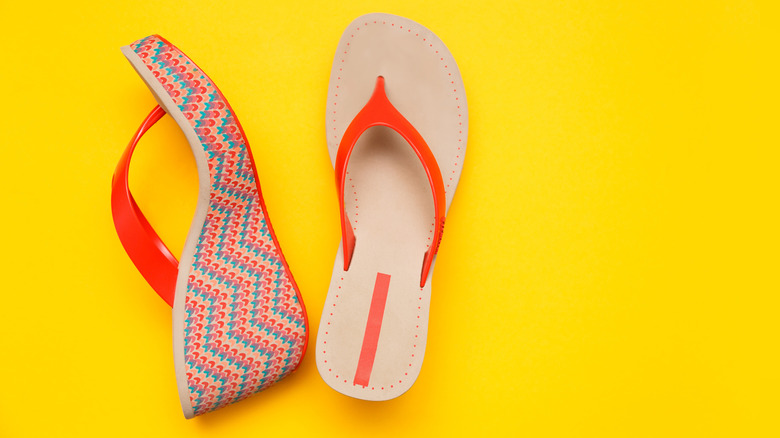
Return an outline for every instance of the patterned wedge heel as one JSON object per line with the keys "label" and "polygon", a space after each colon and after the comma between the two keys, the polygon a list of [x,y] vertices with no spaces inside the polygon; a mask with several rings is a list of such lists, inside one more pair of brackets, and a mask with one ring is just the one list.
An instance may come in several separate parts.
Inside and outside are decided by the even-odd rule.
{"label": "patterned wedge heel", "polygon": [[[112,213],[119,238],[134,264],[151,286],[173,309],[173,342],[175,371],[184,417],[191,418],[240,400],[268,387],[293,372],[299,365],[307,347],[308,331],[306,311],[298,289],[283,255],[268,217],[251,152],[242,128],[227,100],[204,72],[182,52],[160,36],[153,35],[122,48],[124,54],[152,92],[159,105],[147,117],[125,151],[116,169],[112,184]],[[165,114],[172,116],[186,136],[196,160],[200,183],[197,208],[179,261],[171,254],[139,209],[128,188],[129,161],[140,137]]]}

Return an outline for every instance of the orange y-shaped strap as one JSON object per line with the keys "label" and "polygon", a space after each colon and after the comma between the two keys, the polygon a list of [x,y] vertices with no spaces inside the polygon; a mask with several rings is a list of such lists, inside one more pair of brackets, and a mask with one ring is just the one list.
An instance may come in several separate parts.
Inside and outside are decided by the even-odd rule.
{"label": "orange y-shaped strap", "polygon": [[115,170],[112,182],[112,195],[111,200],[113,220],[120,240],[124,248],[137,268],[146,280],[165,302],[172,306],[178,269],[178,262],[156,233],[140,210],[129,190],[128,181],[129,164],[134,150],[139,140],[147,130],[166,114],[160,106],[156,106],[143,122],[124,152]]}
{"label": "orange y-shaped strap", "polygon": [[435,212],[435,228],[431,247],[426,252],[423,259],[420,287],[425,285],[434,257],[439,247],[445,219],[446,201],[443,179],[435,157],[421,135],[412,125],[391,103],[386,96],[384,77],[378,76],[374,91],[368,102],[352,121],[346,130],[341,140],[337,154],[335,166],[340,208],[345,271],[349,269],[355,245],[354,231],[347,217],[344,204],[344,196],[347,166],[350,156],[359,137],[369,128],[376,126],[383,126],[391,128],[400,134],[414,150],[423,165],[432,189]]}

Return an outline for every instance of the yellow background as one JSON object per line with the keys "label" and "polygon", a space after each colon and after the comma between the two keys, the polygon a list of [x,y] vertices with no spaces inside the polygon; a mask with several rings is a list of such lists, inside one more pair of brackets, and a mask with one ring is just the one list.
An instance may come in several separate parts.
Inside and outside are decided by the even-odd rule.
{"label": "yellow background", "polygon": [[[0,7],[3,103],[0,109],[0,179],[3,282],[0,309],[0,436],[461,436],[778,436],[778,166],[777,19],[758,2],[688,1],[431,1],[227,2],[207,1],[37,2],[2,0]],[[133,268],[114,233],[110,211],[110,179],[120,153],[155,101],[118,49],[153,32],[165,36],[205,69],[232,103],[252,144],[270,216],[308,308],[313,344],[339,238],[337,200],[324,136],[324,111],[331,60],[341,32],[354,17],[373,11],[396,13],[424,24],[443,39],[459,63],[467,90],[471,121],[467,158],[434,275],[430,336],[422,375],[409,393],[391,402],[371,403],[343,397],[320,381],[311,348],[297,374],[255,397],[188,422],[181,415],[173,372],[170,311]],[[130,181],[138,202],[176,254],[181,251],[195,204],[197,177],[188,144],[171,119],[167,117],[142,140]]]}

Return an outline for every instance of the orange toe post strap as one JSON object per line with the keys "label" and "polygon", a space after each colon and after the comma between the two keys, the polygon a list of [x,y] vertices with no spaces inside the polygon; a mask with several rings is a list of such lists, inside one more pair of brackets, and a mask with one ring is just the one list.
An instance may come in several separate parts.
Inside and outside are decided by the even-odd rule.
{"label": "orange toe post strap", "polygon": [[124,152],[115,170],[112,182],[112,197],[111,201],[114,224],[122,245],[137,268],[146,280],[165,302],[172,306],[178,269],[178,262],[156,233],[140,210],[129,190],[128,181],[129,164],[134,150],[139,140],[147,130],[166,114],[160,106],[156,106],[143,122]]}
{"label": "orange toe post strap", "polygon": [[381,75],[377,79],[374,91],[368,102],[356,116],[347,128],[341,140],[337,154],[335,168],[340,207],[345,271],[349,269],[356,242],[353,229],[346,214],[344,197],[347,167],[350,156],[359,137],[369,128],[376,126],[383,126],[391,128],[400,134],[414,150],[423,165],[432,189],[435,212],[435,228],[431,246],[424,255],[421,276],[420,287],[424,286],[434,258],[440,243],[445,220],[446,200],[443,180],[437,161],[424,139],[414,127],[391,103],[385,94],[385,79]]}

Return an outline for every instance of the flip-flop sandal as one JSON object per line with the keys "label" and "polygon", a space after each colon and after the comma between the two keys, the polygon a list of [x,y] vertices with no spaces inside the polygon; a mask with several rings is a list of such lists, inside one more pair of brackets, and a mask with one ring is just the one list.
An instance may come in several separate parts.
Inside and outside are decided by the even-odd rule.
{"label": "flip-flop sandal", "polygon": [[443,229],[445,214],[451,203],[461,173],[467,138],[467,104],[462,79],[452,55],[438,37],[418,23],[389,14],[369,14],[352,21],[339,42],[330,78],[326,124],[329,153],[335,169],[341,212],[342,237],[317,337],[316,364],[326,384],[345,395],[366,400],[387,400],[405,393],[419,376],[426,345],[432,272]]}
{"label": "flip-flop sandal", "polygon": [[[204,72],[182,52],[160,36],[152,35],[122,48],[123,53],[153,93],[159,105],[146,118],[125,151],[116,169],[112,183],[112,213],[118,235],[131,260],[153,288],[173,309],[174,364],[181,405],[187,419],[242,399],[268,387],[294,371],[301,362],[307,343],[307,317],[300,294],[282,253],[267,214],[251,152],[241,126],[227,100]],[[140,137],[166,113],[172,116],[186,136],[195,157],[199,176],[199,195],[195,214],[179,263],[162,242],[139,209],[128,188],[128,173],[131,156]]]}

